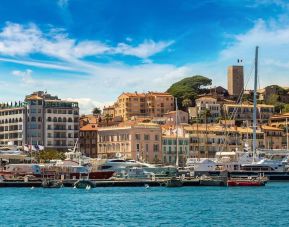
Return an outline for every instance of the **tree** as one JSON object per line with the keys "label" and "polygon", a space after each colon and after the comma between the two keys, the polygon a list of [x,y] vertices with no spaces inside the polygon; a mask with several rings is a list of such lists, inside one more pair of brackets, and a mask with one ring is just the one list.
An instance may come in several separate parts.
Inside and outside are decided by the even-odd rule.
{"label": "tree", "polygon": [[289,104],[285,104],[283,107],[282,112],[285,113],[289,113]]}
{"label": "tree", "polygon": [[100,108],[96,107],[92,110],[93,115],[97,115],[102,113],[101,112]]}
{"label": "tree", "polygon": [[183,99],[182,104],[183,107],[186,108],[187,111],[189,109],[187,108],[192,106],[192,100],[187,98],[185,99]]}
{"label": "tree", "polygon": [[207,93],[207,89],[203,87],[205,87],[212,84],[212,80],[200,75],[196,75],[194,76],[185,78],[171,85],[169,89],[166,91],[178,99],[178,106],[182,109],[184,110],[186,108],[182,105],[182,101],[185,99],[189,99],[192,101],[194,101],[198,94]]}
{"label": "tree", "polygon": [[40,151],[37,155],[37,159],[43,160],[46,161],[50,160],[59,159],[64,160],[65,158],[65,154],[63,152],[52,149],[46,149],[42,151]]}
{"label": "tree", "polygon": [[104,117],[104,118],[106,122],[106,126],[108,126],[108,122],[112,120],[113,119],[112,115],[108,114],[107,113]]}

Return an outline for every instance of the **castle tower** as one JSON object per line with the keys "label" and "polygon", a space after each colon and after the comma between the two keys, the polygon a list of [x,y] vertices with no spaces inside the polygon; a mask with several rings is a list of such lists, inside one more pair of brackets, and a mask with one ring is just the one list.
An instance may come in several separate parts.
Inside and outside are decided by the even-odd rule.
{"label": "castle tower", "polygon": [[229,66],[228,69],[227,77],[228,83],[228,91],[229,95],[235,96],[239,96],[242,91],[244,87],[244,77],[243,66],[239,66],[233,65],[235,66]]}

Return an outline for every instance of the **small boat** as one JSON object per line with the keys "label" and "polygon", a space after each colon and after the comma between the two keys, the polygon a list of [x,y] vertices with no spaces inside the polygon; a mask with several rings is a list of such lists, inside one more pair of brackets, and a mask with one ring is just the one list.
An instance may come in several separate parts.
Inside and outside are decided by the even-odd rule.
{"label": "small boat", "polygon": [[200,179],[200,185],[203,186],[225,186],[225,182],[224,178],[220,178],[207,176],[202,176]]}
{"label": "small boat", "polygon": [[42,185],[43,188],[59,188],[63,187],[63,185],[62,181],[56,180],[43,180],[41,185]]}
{"label": "small boat", "polygon": [[265,185],[267,182],[267,177],[257,177],[253,178],[251,177],[247,177],[245,178],[234,178],[228,179],[227,184],[228,187],[235,186],[265,186]]}
{"label": "small boat", "polygon": [[176,179],[178,178],[174,177],[170,179],[165,182],[165,186],[168,187],[182,187],[183,185],[183,183],[181,179]]}
{"label": "small boat", "polygon": [[74,188],[81,189],[87,189],[87,190],[95,187],[95,185],[92,181],[88,180],[79,180],[74,183]]}

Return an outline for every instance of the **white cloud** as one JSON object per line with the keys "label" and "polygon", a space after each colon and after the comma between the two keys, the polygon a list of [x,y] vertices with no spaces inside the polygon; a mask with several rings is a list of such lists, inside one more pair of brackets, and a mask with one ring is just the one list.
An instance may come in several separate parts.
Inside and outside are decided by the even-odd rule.
{"label": "white cloud", "polygon": [[157,53],[161,52],[169,46],[173,44],[173,41],[164,41],[156,42],[152,40],[145,40],[145,41],[137,46],[134,47],[130,45],[123,43],[119,43],[116,49],[115,50],[116,53],[120,53],[120,54],[136,56],[140,58],[147,58]]}
{"label": "white cloud", "polygon": [[106,54],[111,55],[116,54],[129,55],[141,58],[148,58],[162,51],[173,43],[172,41],[167,42],[163,41],[156,42],[152,40],[144,40],[144,42],[134,46],[124,43],[117,44],[116,47],[110,46],[98,40],[94,40],[78,41],[69,37],[62,29],[52,28],[46,32],[41,31],[35,24],[23,25],[12,23],[7,23],[0,34],[0,54],[8,56],[26,56],[34,53],[38,53],[67,61],[71,61],[89,56],[93,56]]}
{"label": "white cloud", "polygon": [[33,78],[32,77],[32,70],[28,69],[24,71],[15,70],[11,72],[11,74],[20,78],[21,78],[22,82],[25,84],[33,84],[34,82]]}

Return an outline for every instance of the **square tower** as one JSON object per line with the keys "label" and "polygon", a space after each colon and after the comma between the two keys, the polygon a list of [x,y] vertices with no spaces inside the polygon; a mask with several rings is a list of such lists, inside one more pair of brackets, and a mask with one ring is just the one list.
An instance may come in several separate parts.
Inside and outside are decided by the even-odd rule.
{"label": "square tower", "polygon": [[244,87],[244,79],[243,66],[229,66],[228,69],[227,79],[228,81],[228,91],[229,95],[234,96],[239,96],[242,91]]}

